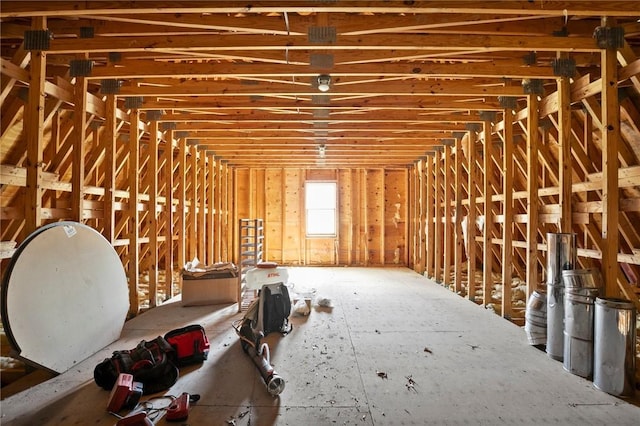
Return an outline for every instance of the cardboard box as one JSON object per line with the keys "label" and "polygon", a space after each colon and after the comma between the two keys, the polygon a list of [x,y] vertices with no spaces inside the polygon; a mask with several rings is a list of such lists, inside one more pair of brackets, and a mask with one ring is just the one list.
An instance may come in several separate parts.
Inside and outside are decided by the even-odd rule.
{"label": "cardboard box", "polygon": [[182,306],[189,306],[236,303],[238,281],[238,277],[222,278],[186,278],[182,276]]}

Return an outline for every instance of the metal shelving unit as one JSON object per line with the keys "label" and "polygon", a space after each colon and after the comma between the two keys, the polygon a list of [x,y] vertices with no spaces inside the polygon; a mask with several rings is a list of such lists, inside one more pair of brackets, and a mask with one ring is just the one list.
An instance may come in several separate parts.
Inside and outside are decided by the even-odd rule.
{"label": "metal shelving unit", "polygon": [[[244,291],[246,272],[258,264],[263,261],[264,231],[263,219],[239,219],[239,248],[238,265],[239,269],[238,274],[238,307],[240,312],[250,303],[254,296],[249,294]],[[245,297],[245,295],[253,297]]]}

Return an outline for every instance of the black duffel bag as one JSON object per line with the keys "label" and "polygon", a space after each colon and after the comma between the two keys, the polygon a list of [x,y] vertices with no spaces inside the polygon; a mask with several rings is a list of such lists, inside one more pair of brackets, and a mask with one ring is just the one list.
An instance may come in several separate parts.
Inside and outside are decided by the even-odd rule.
{"label": "black duffel bag", "polygon": [[107,390],[112,389],[120,373],[132,374],[135,381],[143,384],[143,394],[150,394],[166,390],[175,384],[179,375],[178,367],[172,362],[174,349],[163,337],[159,336],[151,341],[142,340],[134,349],[114,351],[112,357],[106,359],[97,365],[94,370],[94,379],[97,385]]}

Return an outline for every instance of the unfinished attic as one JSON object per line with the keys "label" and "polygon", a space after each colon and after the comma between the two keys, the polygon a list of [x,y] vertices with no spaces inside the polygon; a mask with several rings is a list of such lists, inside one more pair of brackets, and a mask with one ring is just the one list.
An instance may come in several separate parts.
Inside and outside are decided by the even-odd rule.
{"label": "unfinished attic", "polygon": [[[165,395],[200,394],[188,410],[190,424],[282,425],[287,424],[636,424],[640,416],[640,172],[640,9],[637,1],[335,1],[28,1],[3,1],[0,5],[1,62],[0,247],[2,274],[2,425],[113,424],[118,420],[106,410],[109,394],[93,383],[92,368],[113,353],[188,324],[202,323],[211,343],[209,360],[181,372],[177,382]],[[284,338],[267,336],[274,366],[288,384],[276,400],[269,394],[230,325],[243,316],[258,293],[247,284],[246,271],[261,264],[287,271],[291,291],[312,304],[308,315],[290,317],[294,329]],[[216,287],[216,302],[185,307],[187,265],[237,265],[235,276]],[[101,251],[44,244],[30,251],[39,236],[63,227],[69,240],[77,233],[101,244]],[[55,278],[66,268],[86,268],[106,285],[98,292]],[[546,314],[541,341],[531,338],[532,308],[537,303]],[[50,329],[61,334],[38,361],[25,356],[27,346],[40,353]],[[155,424],[165,424],[169,410],[152,404]],[[588,373],[573,372],[578,342]],[[623,352],[613,374],[602,359]],[[72,353],[65,336],[72,335],[86,352]],[[109,280],[121,283],[122,295],[111,297]],[[32,256],[20,277],[16,264],[28,254]],[[595,285],[579,293],[583,272]],[[588,338],[574,336],[585,316]],[[315,304],[318,295],[330,296],[330,307]],[[102,321],[114,335],[95,330]]]}

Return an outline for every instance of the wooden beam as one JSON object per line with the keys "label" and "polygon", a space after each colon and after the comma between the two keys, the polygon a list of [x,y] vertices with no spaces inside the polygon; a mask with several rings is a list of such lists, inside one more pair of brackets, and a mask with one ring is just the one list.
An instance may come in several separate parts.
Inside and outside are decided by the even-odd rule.
{"label": "wooden beam", "polygon": [[[22,44],[20,46],[13,56],[11,63],[17,67],[23,69],[29,64],[31,57],[29,51],[25,51]],[[6,98],[13,88],[17,80],[15,77],[10,77],[2,80],[1,88],[0,93],[0,105],[4,104]],[[1,63],[4,65],[4,61]]]}
{"label": "wooden beam", "polygon": [[[397,110],[415,110],[428,108],[437,111],[457,111],[466,112],[470,110],[493,110],[501,108],[496,98],[489,97],[482,101],[464,96],[431,97],[427,96],[423,97],[397,96],[390,95],[386,96],[379,95],[374,98],[363,98],[345,97],[331,100],[331,108],[364,110],[372,108],[377,108]],[[251,99],[249,103],[244,99],[237,97],[203,97],[192,99],[145,99],[143,109],[158,109],[169,110],[174,109],[192,111],[200,113],[228,109],[254,110],[259,108],[266,109],[281,109],[291,110],[291,100],[279,97],[260,97]],[[305,99],[296,100],[294,109],[300,106],[301,110],[313,108],[313,104],[309,105]],[[183,116],[181,120],[186,121],[195,115]],[[315,108],[322,108],[322,105]]]}
{"label": "wooden beam", "polygon": [[558,104],[558,140],[560,147],[558,158],[559,168],[558,176],[559,180],[558,185],[560,190],[559,195],[559,203],[561,207],[561,215],[559,227],[559,232],[564,233],[572,233],[572,169],[571,145],[572,131],[572,116],[570,100],[570,82],[568,77],[562,77],[557,80]]}
{"label": "wooden beam", "polygon": [[504,199],[503,206],[502,249],[502,306],[501,315],[509,320],[512,316],[512,306],[511,302],[512,294],[511,287],[513,275],[513,219],[514,207],[513,203],[514,179],[513,154],[514,156],[513,123],[514,114],[510,108],[503,111],[504,120],[503,155],[502,160],[503,176],[502,187]]}
{"label": "wooden beam", "polygon": [[[292,76],[302,79],[316,78],[318,73],[307,64],[257,64],[249,68],[244,64],[218,62],[214,63],[193,63],[167,62],[139,59],[135,60],[122,61],[116,64],[94,68],[91,77],[95,79],[116,78],[120,79],[129,78],[149,79],[166,78],[180,79],[209,77],[242,78],[267,78],[273,81],[287,84]],[[552,68],[533,65],[527,66],[490,62],[476,62],[473,66],[463,63],[449,63],[445,64],[433,63],[421,66],[414,63],[409,63],[335,64],[331,70],[332,77],[364,78],[399,77],[419,78],[430,77],[467,77],[494,78],[498,76],[506,78],[533,78],[549,79],[554,77]],[[143,94],[186,95],[202,90],[211,93],[211,89],[207,90],[206,83],[190,81],[176,82],[174,86],[154,89],[149,92],[142,87],[140,93],[127,87],[122,88],[122,94]],[[255,82],[258,87],[271,85],[267,82]]]}
{"label": "wooden beam", "polygon": [[181,137],[178,141],[179,147],[178,160],[177,158],[178,166],[177,176],[178,186],[177,195],[178,201],[177,212],[176,233],[178,237],[177,246],[177,260],[179,266],[183,266],[186,262],[186,225],[186,190],[187,152],[186,139]]}
{"label": "wooden beam", "polygon": [[416,249],[418,246],[418,230],[416,226],[416,222],[419,221],[419,214],[418,210],[419,204],[419,197],[417,193],[416,186],[417,163],[412,167],[408,176],[408,184],[407,201],[409,209],[409,228],[408,239],[409,256],[407,257],[406,264],[412,269],[417,272],[419,272],[419,263],[417,259],[417,254]]}
{"label": "wooden beam", "polygon": [[215,193],[214,200],[215,210],[214,227],[217,233],[216,236],[215,248],[216,258],[217,261],[222,261],[222,199],[223,195],[222,190],[222,168],[220,159],[216,157],[215,159]]}
{"label": "wooden beam", "polygon": [[197,228],[196,238],[197,240],[197,256],[205,265],[207,262],[206,242],[210,237],[206,232],[206,217],[207,201],[206,197],[207,193],[207,157],[205,151],[201,149],[197,149],[198,157],[196,174],[198,183],[197,192],[198,197]]}
{"label": "wooden beam", "polygon": [[[251,102],[244,105],[255,105],[249,108],[240,106],[226,107],[220,106],[213,112],[188,113],[191,108],[185,108],[188,112],[164,114],[159,121],[175,122],[178,130],[193,132],[200,138],[207,136],[214,137],[220,133],[231,130],[240,134],[255,133],[265,135],[261,132],[273,130],[273,124],[278,124],[279,130],[306,131],[314,130],[314,125],[318,123],[326,123],[329,131],[334,132],[339,130],[360,132],[373,128],[389,131],[409,130],[417,132],[432,130],[432,126],[421,126],[421,124],[482,122],[475,112],[455,112],[424,111],[430,108],[431,104],[418,104],[417,108],[404,103],[403,108],[394,107],[392,102],[403,103],[403,97],[393,97],[387,104],[371,107],[352,102],[349,107],[330,104],[320,106],[310,103],[311,99],[302,99],[293,106],[286,106],[275,98],[273,104],[262,104]],[[329,107],[331,111],[327,117],[315,117],[315,113],[323,111]],[[388,110],[384,115],[380,115],[380,109]],[[235,128],[236,123],[242,123],[242,127]],[[447,102],[447,98],[438,100],[438,102]],[[464,105],[469,110],[474,106]]]}
{"label": "wooden beam", "polygon": [[413,228],[408,235],[413,235],[414,240],[413,249],[413,269],[420,274],[424,273],[424,227],[425,220],[424,215],[424,193],[425,187],[423,179],[424,177],[423,169],[425,161],[421,159],[417,161],[412,170],[412,178],[410,182],[411,186],[413,214],[414,218],[413,222]]}
{"label": "wooden beam", "polygon": [[72,175],[72,186],[73,190],[71,195],[72,201],[72,210],[71,215],[72,219],[78,222],[82,222],[84,217],[83,204],[85,196],[85,161],[86,149],[85,145],[87,124],[87,116],[86,112],[87,98],[87,90],[88,86],[86,78],[82,77],[76,77],[74,88],[73,140]]}
{"label": "wooden beam", "polygon": [[[214,155],[207,154],[208,159],[207,164],[207,198],[206,237],[207,235],[206,241],[207,263],[211,264],[215,263],[215,256],[214,243],[217,231],[214,226],[215,208],[215,162]],[[237,223],[236,219],[233,223]]]}
{"label": "wooden beam", "polygon": [[575,16],[606,15],[613,16],[637,16],[637,6],[632,2],[608,2],[585,0],[578,2],[560,1],[552,3],[547,7],[542,8],[536,3],[530,4],[517,1],[502,1],[489,3],[480,1],[461,2],[441,1],[432,1],[425,3],[408,4],[402,1],[391,1],[387,2],[343,1],[337,4],[330,3],[309,5],[296,2],[282,2],[275,5],[270,1],[254,1],[248,11],[246,2],[228,0],[215,7],[191,0],[193,1],[176,1],[161,5],[120,1],[106,3],[100,2],[79,3],[75,1],[39,2],[34,5],[20,1],[4,2],[0,17],[26,17],[43,15],[58,16],[70,15],[79,17],[89,15],[126,16],[137,14],[207,14],[211,13],[234,14],[242,12],[279,14],[285,12],[306,15],[323,12],[327,13],[408,14],[437,14],[442,13],[490,15],[503,14],[515,16],[533,13],[540,16],[551,17],[565,17],[567,9]]}
{"label": "wooden beam", "polygon": [[455,236],[454,268],[454,290],[457,294],[461,294],[462,290],[462,275],[463,257],[464,241],[462,229],[462,219],[463,213],[462,203],[463,193],[463,166],[462,168],[463,157],[462,146],[464,137],[469,134],[464,133],[464,135],[455,139],[455,170],[454,174],[455,184],[454,232]]}
{"label": "wooden beam", "polygon": [[50,162],[55,156],[60,147],[61,143],[60,138],[61,124],[63,111],[59,108],[53,115],[51,119],[51,136],[45,152],[45,162],[50,165]]}
{"label": "wooden beam", "polygon": [[318,43],[310,42],[307,37],[293,36],[277,36],[233,35],[232,39],[223,35],[157,35],[140,37],[136,43],[131,43],[127,37],[98,37],[91,39],[55,39],[50,42],[49,52],[53,54],[72,54],[86,52],[98,53],[121,52],[161,52],[180,51],[185,52],[194,51],[203,52],[212,51],[265,50],[269,51],[322,50],[333,51],[348,50],[386,50],[437,51],[445,49],[456,51],[476,50],[485,52],[496,50],[553,52],[558,51],[594,52],[599,50],[591,37],[578,36],[572,37],[534,36],[521,36],[516,44],[510,35],[498,35],[479,37],[470,37],[465,34],[422,34],[418,45],[413,34],[391,36],[382,34],[369,35],[365,37],[357,36],[341,36],[339,44],[330,42]]}
{"label": "wooden beam", "polygon": [[[342,170],[343,177],[342,182],[345,182],[345,202],[348,206],[347,212],[342,211],[342,216],[345,220],[347,231],[346,235],[342,234],[347,239],[347,264],[354,264],[354,251],[357,243],[355,238],[356,232],[356,226],[357,216],[355,215],[357,202],[357,191],[355,190],[356,180],[356,171],[352,169]],[[265,204],[266,195],[260,194],[260,203],[263,207]],[[261,217],[266,217],[265,213],[261,210]],[[260,172],[263,174],[266,172],[262,171]],[[344,205],[339,201],[340,205]],[[268,250],[267,246],[264,250]],[[423,271],[419,270],[420,274]]]}
{"label": "wooden beam", "polygon": [[624,41],[624,45],[621,49],[617,51],[618,60],[622,67],[619,71],[618,78],[621,80],[628,78],[636,89],[637,92],[640,92],[640,61],[627,41]]}
{"label": "wooden beam", "polygon": [[446,287],[451,283],[451,261],[453,236],[452,227],[452,181],[453,179],[451,171],[452,161],[456,161],[452,157],[452,149],[450,145],[444,145],[444,192],[443,196],[444,204],[443,237],[444,241],[443,248],[444,253],[443,258],[443,272],[442,280]]}
{"label": "wooden beam", "polygon": [[199,208],[198,203],[198,152],[195,146],[187,146],[188,162],[190,169],[188,173],[188,189],[186,196],[190,203],[188,214],[187,229],[187,249],[188,261],[199,255],[198,254],[198,218],[197,216]]}
{"label": "wooden beam", "polygon": [[[493,269],[492,237],[494,225],[494,221],[492,205],[493,183],[493,147],[491,131],[492,125],[491,121],[487,120],[483,124],[483,133],[482,137],[483,147],[483,167],[484,171],[483,176],[483,211],[484,215],[483,238],[483,303],[485,306],[491,303],[491,298],[493,283],[493,279],[492,275]],[[503,305],[509,304],[511,300],[502,300]]]}
{"label": "wooden beam", "polygon": [[[9,105],[3,105],[4,108],[2,109],[0,119],[0,138],[4,139],[8,133],[10,131],[14,128],[15,124],[21,117],[20,113],[27,110],[23,109],[26,103],[19,98],[15,98],[10,101]],[[23,118],[26,122],[28,113],[24,112]]]}
{"label": "wooden beam", "polygon": [[[397,96],[406,98],[406,102],[412,102],[413,97],[446,96],[524,96],[523,87],[517,86],[505,86],[502,79],[492,79],[485,82],[462,83],[457,81],[421,80],[414,80],[402,82],[390,81],[382,81],[372,84],[367,80],[360,84],[335,84],[327,94],[336,98],[358,96]],[[147,86],[131,89],[124,86],[121,90],[121,95],[159,97],[214,96],[221,98],[234,97],[267,96],[271,97],[294,96],[311,98],[319,93],[310,85],[269,84],[257,85],[242,84],[234,81],[221,80],[212,82],[208,85],[193,85],[182,88],[178,87]]]}
{"label": "wooden beam", "polygon": [[165,178],[165,207],[164,211],[165,219],[165,225],[164,232],[166,245],[165,250],[165,265],[166,297],[170,298],[174,296],[173,276],[174,268],[174,180],[174,149],[173,145],[174,131],[169,129],[165,135],[165,147],[164,151],[165,161],[165,168],[164,172]]}
{"label": "wooden beam", "polygon": [[140,144],[138,128],[140,120],[138,110],[132,109],[129,115],[130,128],[129,129],[129,156],[128,179],[129,186],[128,231],[129,237],[127,274],[129,283],[129,300],[130,304],[129,311],[131,315],[137,315],[140,309],[139,294],[139,272],[140,252],[139,229],[139,212],[138,207],[139,191],[139,150]]}
{"label": "wooden beam", "polygon": [[537,95],[528,95],[527,140],[527,231],[526,244],[527,242],[526,268],[527,298],[531,295],[538,285],[538,251],[537,247],[539,219],[539,202],[538,191],[539,187],[538,174],[539,169],[538,152],[539,139],[540,137],[538,127],[539,122],[538,107],[539,104]]}
{"label": "wooden beam", "polygon": [[430,157],[423,156],[420,162],[418,185],[419,185],[418,190],[420,194],[420,221],[419,225],[420,231],[420,252],[419,257],[421,264],[421,268],[419,272],[424,275],[426,271],[426,261],[427,239],[427,227],[429,217],[427,215],[427,205],[428,201],[427,194],[427,162]]}
{"label": "wooden beam", "polygon": [[467,140],[468,142],[467,154],[468,166],[467,164],[468,174],[468,180],[467,184],[469,205],[468,203],[467,225],[467,298],[475,302],[476,293],[475,284],[476,256],[476,204],[477,192],[476,179],[478,176],[476,161],[476,152],[475,143],[477,139],[477,135],[475,131],[469,131]]}
{"label": "wooden beam", "polygon": [[[42,51],[35,51],[31,54],[29,89],[27,106],[25,110],[25,120],[24,125],[27,150],[27,158],[25,164],[27,171],[27,185],[25,197],[25,219],[24,238],[35,230],[42,224],[43,166],[44,136],[44,123],[45,93],[44,89],[46,73],[46,53]],[[46,29],[46,17],[35,17],[32,23],[32,29],[37,30]]]}
{"label": "wooden beam", "polygon": [[602,204],[603,208],[602,217],[602,270],[605,283],[605,294],[610,297],[619,297],[621,293],[618,283],[618,268],[617,256],[619,245],[618,220],[619,210],[618,163],[618,149],[620,141],[620,111],[618,99],[617,58],[617,51],[613,49],[603,49],[601,53],[602,91],[602,99],[601,103],[603,124],[602,133]]}
{"label": "wooden beam", "polygon": [[[148,252],[148,256],[149,268],[148,272],[149,280],[149,307],[152,308],[157,305],[158,295],[158,277],[159,249],[158,244],[159,240],[158,209],[158,136],[158,121],[152,120],[149,126],[148,151],[149,159],[146,172],[147,184],[149,198],[148,207],[148,211],[146,215],[146,226],[149,237]],[[166,277],[166,279],[171,279],[171,277]]]}
{"label": "wooden beam", "polygon": [[105,129],[102,135],[105,147],[104,172],[104,179],[103,183],[105,192],[104,199],[104,216],[103,235],[112,245],[115,239],[115,201],[116,179],[116,156],[117,122],[116,118],[117,100],[114,94],[106,95],[105,106]]}
{"label": "wooden beam", "polygon": [[435,255],[434,257],[435,245],[435,237],[434,233],[435,227],[435,207],[434,173],[435,169],[433,155],[427,155],[426,166],[426,222],[426,237],[425,254],[426,256],[425,269],[426,277],[435,278],[434,267]]}
{"label": "wooden beam", "polygon": [[222,190],[224,195],[222,209],[223,216],[222,217],[222,227],[223,231],[222,236],[224,245],[223,248],[223,261],[228,261],[232,255],[234,231],[234,225],[229,219],[234,200],[232,191],[233,185],[233,175],[228,163],[222,160],[223,185]]}
{"label": "wooden beam", "polygon": [[378,232],[380,236],[378,239],[378,254],[379,252],[378,261],[381,265],[385,264],[388,257],[385,248],[386,232],[384,232],[385,228],[385,212],[386,204],[385,206],[386,198],[386,175],[383,170],[378,170],[376,175],[379,175],[377,187],[380,188],[380,192],[375,195],[376,205],[375,210],[378,214],[377,223]]}
{"label": "wooden beam", "polygon": [[435,169],[434,168],[435,175],[434,208],[434,222],[435,220],[434,233],[435,240],[434,243],[434,279],[438,282],[442,282],[442,262],[443,258],[442,253],[443,238],[442,215],[442,199],[443,169],[442,147],[437,147],[434,155]]}

